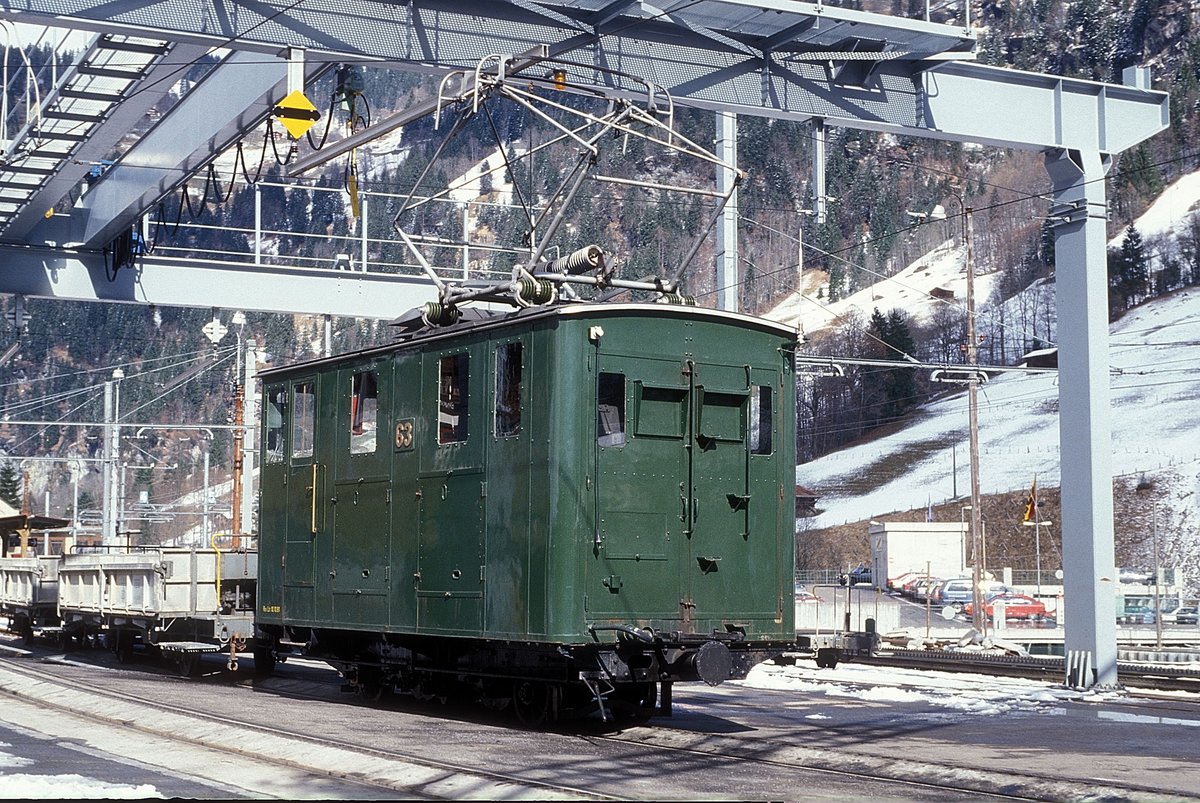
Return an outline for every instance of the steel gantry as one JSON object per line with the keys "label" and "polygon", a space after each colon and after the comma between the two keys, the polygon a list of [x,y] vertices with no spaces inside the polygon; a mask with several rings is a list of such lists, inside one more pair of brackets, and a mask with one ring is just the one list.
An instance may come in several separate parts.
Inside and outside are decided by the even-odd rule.
{"label": "steel gantry", "polygon": [[[69,216],[40,217],[64,183],[51,180],[69,169],[72,160],[33,135],[7,142],[0,177],[0,235],[5,259],[0,290],[34,296],[191,305],[200,291],[183,263],[146,263],[112,287],[101,254],[107,236],[127,230],[157,201],[231,142],[230,133],[256,126],[283,95],[287,54],[303,48],[310,72],[343,60],[433,74],[471,67],[487,55],[543,52],[578,83],[595,85],[616,96],[643,97],[649,83],[682,105],[719,111],[812,122],[817,132],[839,126],[1044,152],[1056,202],[1056,259],[1061,377],[1060,392],[1063,499],[1067,648],[1091,654],[1092,683],[1116,683],[1111,487],[1105,291],[1105,179],[1112,157],[1167,127],[1167,94],[1150,90],[1147,71],[1131,68],[1119,86],[990,67],[972,62],[977,40],[969,27],[903,19],[792,0],[687,0],[656,4],[639,0],[356,0],[22,0],[0,0],[0,18],[152,40],[187,65],[198,47],[231,50],[208,79],[213,92],[191,92],[98,180]],[[272,288],[303,282],[330,288],[306,301],[295,294],[298,312],[352,308],[364,298],[393,312],[420,296],[420,289],[377,275],[253,274],[244,266],[204,265],[209,287],[237,288],[249,280],[238,307],[275,310],[280,303]],[[138,115],[137,91],[121,90],[126,96],[95,112],[98,120]],[[97,126],[90,133],[92,153],[114,143],[121,125]],[[721,228],[724,264],[736,266],[732,227]],[[725,122],[722,146],[734,154],[734,127]],[[162,168],[135,179],[133,166]],[[720,283],[737,282],[729,267]]]}

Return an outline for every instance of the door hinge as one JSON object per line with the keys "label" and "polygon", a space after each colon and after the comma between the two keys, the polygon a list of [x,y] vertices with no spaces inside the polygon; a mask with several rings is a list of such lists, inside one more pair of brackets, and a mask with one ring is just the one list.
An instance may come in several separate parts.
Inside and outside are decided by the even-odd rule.
{"label": "door hinge", "polygon": [[487,498],[487,481],[481,481],[480,486],[480,498]]}

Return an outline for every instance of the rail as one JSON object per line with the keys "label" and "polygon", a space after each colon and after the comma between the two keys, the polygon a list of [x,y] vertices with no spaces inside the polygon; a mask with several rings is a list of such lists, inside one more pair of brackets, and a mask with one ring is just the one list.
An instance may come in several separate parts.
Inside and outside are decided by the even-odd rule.
{"label": "rail", "polygon": [[[1064,658],[1056,656],[1024,656],[971,654],[926,650],[889,650],[870,655],[844,655],[842,661],[894,667],[983,674],[1049,680],[1065,681],[1066,669]],[[1169,665],[1127,661],[1118,661],[1118,674],[1122,685],[1132,688],[1162,691],[1185,691],[1200,694],[1200,661],[1189,665]]]}

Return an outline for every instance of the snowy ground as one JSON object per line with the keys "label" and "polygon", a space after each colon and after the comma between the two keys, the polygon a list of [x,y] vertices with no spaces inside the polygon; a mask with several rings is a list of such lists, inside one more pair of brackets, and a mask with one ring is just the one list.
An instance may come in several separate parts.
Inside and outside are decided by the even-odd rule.
{"label": "snowy ground", "polygon": [[[918,703],[970,715],[993,716],[1015,710],[1041,710],[1075,700],[1101,701],[1119,699],[1124,694],[1113,691],[1076,691],[1049,682],[966,673],[946,673],[842,663],[835,669],[816,669],[810,661],[801,660],[798,666],[778,666],[767,663],[756,666],[742,683],[749,687],[803,693],[810,700],[821,696],[840,699],[853,698],[869,702]],[[817,712],[806,715],[807,720],[829,719],[829,715]]]}
{"label": "snowy ground", "polygon": [[[828,286],[805,281],[805,292],[791,295],[764,316],[812,332],[835,324],[850,311],[856,310],[867,318],[877,306],[883,312],[902,307],[914,320],[925,320],[939,304],[945,303],[929,295],[935,289],[949,290],[960,305],[966,296],[965,249],[948,241],[897,273],[834,303],[824,300],[828,292]],[[976,276],[975,291],[978,299],[987,299],[999,274]],[[823,298],[816,298],[819,290]]]}

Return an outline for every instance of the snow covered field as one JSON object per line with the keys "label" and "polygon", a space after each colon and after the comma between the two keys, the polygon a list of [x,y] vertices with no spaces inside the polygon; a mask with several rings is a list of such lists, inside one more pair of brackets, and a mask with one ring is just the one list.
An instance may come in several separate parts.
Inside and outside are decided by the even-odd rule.
{"label": "snow covered field", "polygon": [[[1144,475],[1168,491],[1163,523],[1173,532],[1176,558],[1200,553],[1200,383],[1200,288],[1192,287],[1139,306],[1110,327],[1111,404],[1113,429],[1112,470],[1114,476],[1139,479]],[[834,453],[798,467],[796,482],[819,492],[821,513],[812,524],[817,528],[868,519],[897,510],[920,508],[963,496],[968,486],[967,405],[965,392],[941,400],[914,413],[906,429],[873,442]],[[1005,374],[980,388],[981,489],[984,494],[1027,489],[1036,474],[1042,488],[1059,485],[1060,465],[1056,376]],[[1146,237],[1179,231],[1181,220],[1200,205],[1200,172],[1177,180],[1135,224]],[[864,309],[906,307],[901,291],[889,279],[845,301],[867,294],[874,300]],[[935,252],[927,259],[931,281],[943,285],[957,274],[954,248]],[[796,309],[801,302],[794,296],[779,310]],[[876,470],[885,463],[890,468],[886,476]],[[902,275],[922,272],[912,267]]]}

